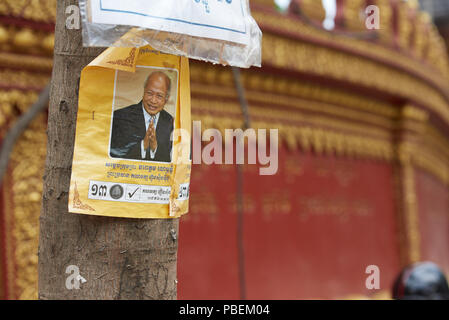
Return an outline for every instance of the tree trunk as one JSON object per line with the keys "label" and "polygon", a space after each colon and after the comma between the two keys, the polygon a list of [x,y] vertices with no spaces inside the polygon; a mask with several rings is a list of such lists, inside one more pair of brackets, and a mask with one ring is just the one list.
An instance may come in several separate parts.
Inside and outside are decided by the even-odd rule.
{"label": "tree trunk", "polygon": [[[179,219],[167,220],[125,219],[89,216],[68,213],[68,195],[75,133],[80,71],[102,51],[97,49],[87,49],[82,47],[81,30],[69,30],[65,28],[66,6],[79,4],[74,0],[58,0],[55,40],[54,65],[51,87],[48,122],[48,141],[43,192],[43,202],[40,221],[39,256],[39,299],[177,299],[176,271]],[[80,288],[66,286],[67,278],[73,276],[73,269],[66,269],[71,265],[78,267],[80,274],[88,282],[80,283]],[[72,278],[69,282],[73,284],[77,280]]]}

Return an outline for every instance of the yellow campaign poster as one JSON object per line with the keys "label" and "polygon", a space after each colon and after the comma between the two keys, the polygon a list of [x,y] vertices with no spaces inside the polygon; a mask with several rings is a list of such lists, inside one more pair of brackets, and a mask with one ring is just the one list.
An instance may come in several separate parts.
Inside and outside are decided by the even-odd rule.
{"label": "yellow campaign poster", "polygon": [[148,46],[139,48],[109,48],[105,51],[84,69],[81,74],[75,144],[69,199],[69,212],[92,215],[137,218],[176,218],[188,212],[188,205],[191,163],[190,156],[190,127],[191,123],[189,69],[188,58],[161,53]]}

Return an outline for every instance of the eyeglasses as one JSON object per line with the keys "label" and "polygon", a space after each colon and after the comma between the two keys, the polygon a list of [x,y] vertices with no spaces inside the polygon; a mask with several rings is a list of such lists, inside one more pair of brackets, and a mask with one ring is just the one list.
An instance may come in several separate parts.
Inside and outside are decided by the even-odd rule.
{"label": "eyeglasses", "polygon": [[162,101],[166,99],[167,96],[164,95],[160,93],[156,93],[151,91],[147,91],[146,93],[145,91],[145,96],[150,97],[148,98],[153,98],[153,97],[157,99],[158,101]]}

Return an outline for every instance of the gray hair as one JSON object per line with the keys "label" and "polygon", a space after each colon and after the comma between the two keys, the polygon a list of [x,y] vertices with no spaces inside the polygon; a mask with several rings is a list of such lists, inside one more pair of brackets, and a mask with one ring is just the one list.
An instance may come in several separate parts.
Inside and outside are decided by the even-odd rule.
{"label": "gray hair", "polygon": [[144,89],[145,89],[147,85],[150,78],[151,77],[154,75],[159,75],[164,76],[166,80],[167,90],[167,100],[169,96],[171,91],[171,80],[169,76],[165,73],[161,71],[155,71],[150,74],[149,75],[146,79],[144,83]]}

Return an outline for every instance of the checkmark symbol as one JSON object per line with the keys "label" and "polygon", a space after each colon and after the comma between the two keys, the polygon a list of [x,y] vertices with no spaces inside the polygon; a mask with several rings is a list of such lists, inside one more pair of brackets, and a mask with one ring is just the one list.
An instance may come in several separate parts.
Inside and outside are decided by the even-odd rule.
{"label": "checkmark symbol", "polygon": [[139,187],[132,193],[128,193],[129,197],[130,198],[134,197],[133,196],[137,191],[140,187]]}

